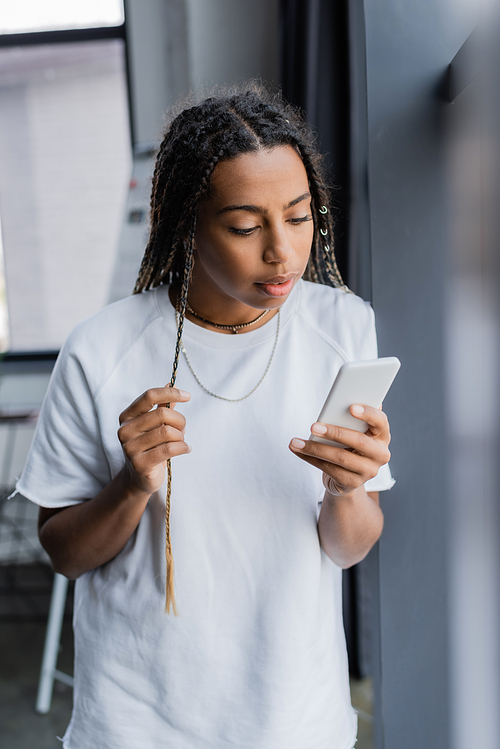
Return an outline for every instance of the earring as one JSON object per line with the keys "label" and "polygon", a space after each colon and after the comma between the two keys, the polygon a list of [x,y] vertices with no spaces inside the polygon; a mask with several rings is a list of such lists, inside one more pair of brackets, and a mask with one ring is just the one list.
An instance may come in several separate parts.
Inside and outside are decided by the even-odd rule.
{"label": "earring", "polygon": [[324,215],[328,213],[328,208],[326,206],[322,206],[319,210],[320,213]]}

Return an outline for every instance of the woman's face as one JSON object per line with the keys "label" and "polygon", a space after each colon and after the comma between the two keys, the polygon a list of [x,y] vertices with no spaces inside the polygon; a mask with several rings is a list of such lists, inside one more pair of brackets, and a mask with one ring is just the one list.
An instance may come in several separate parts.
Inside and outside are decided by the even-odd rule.
{"label": "woman's face", "polygon": [[190,305],[206,318],[222,322],[234,323],[255,318],[255,310],[274,309],[282,305],[303,273],[308,262],[314,231],[307,175],[302,160],[291,146],[282,146],[240,155],[217,165],[212,176],[210,197],[199,205],[195,238],[194,271],[189,293]]}

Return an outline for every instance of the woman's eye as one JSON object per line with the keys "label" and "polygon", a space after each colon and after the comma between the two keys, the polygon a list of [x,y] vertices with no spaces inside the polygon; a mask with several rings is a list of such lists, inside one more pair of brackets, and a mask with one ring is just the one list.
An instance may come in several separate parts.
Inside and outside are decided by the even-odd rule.
{"label": "woman's eye", "polygon": [[312,215],[306,215],[308,216],[299,217],[290,219],[290,222],[295,225],[304,223],[312,220]]}
{"label": "woman's eye", "polygon": [[[229,231],[240,236],[247,236],[253,233],[258,227],[254,226],[255,227],[241,228],[233,227],[229,227]],[[309,215],[287,219],[289,220],[287,221],[293,225],[299,225],[312,220],[312,215]]]}
{"label": "woman's eye", "polygon": [[243,236],[251,234],[255,229],[257,227],[252,227],[248,228],[240,229],[234,227],[230,227],[229,230],[230,232]]}

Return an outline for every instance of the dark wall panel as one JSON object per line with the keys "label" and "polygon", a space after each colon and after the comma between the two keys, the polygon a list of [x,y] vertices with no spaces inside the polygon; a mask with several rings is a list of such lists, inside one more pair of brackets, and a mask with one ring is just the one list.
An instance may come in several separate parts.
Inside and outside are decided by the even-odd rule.
{"label": "dark wall panel", "polygon": [[336,216],[335,237],[335,251],[340,270],[345,279],[349,279],[348,256],[350,186],[350,155],[349,136],[350,130],[349,75],[348,0],[280,0],[281,86],[286,99],[303,110],[307,120],[317,135],[319,147],[324,156]]}

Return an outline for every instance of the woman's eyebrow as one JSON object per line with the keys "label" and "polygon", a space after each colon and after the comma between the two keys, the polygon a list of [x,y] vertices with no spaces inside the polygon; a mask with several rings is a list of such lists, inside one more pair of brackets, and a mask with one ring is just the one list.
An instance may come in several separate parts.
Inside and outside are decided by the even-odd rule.
{"label": "woman's eyebrow", "polygon": [[[262,206],[252,205],[242,205],[232,204],[221,209],[216,213],[219,215],[235,211],[242,211],[246,212],[267,214],[268,210]],[[311,198],[309,191],[296,198],[283,207],[284,211],[307,199]]]}
{"label": "woman's eyebrow", "polygon": [[266,214],[268,211],[264,208],[259,206],[253,205],[230,205],[225,207],[218,211],[216,215],[220,215],[226,213],[236,211],[242,211],[254,213],[261,213]]}
{"label": "woman's eyebrow", "polygon": [[303,194],[297,198],[291,201],[285,206],[283,207],[285,211],[286,210],[307,199],[311,199],[311,194],[308,192]]}

